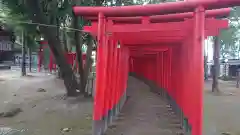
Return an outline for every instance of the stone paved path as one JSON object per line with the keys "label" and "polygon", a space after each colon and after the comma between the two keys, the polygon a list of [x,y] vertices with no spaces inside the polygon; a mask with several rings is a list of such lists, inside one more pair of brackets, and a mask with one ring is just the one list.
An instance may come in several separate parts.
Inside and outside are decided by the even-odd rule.
{"label": "stone paved path", "polygon": [[176,117],[171,111],[169,107],[157,94],[150,92],[149,87],[145,84],[134,78],[129,77],[128,86],[128,92],[127,94],[129,97],[120,115],[118,120],[110,127],[106,133],[106,135],[177,135],[180,131],[180,123]]}

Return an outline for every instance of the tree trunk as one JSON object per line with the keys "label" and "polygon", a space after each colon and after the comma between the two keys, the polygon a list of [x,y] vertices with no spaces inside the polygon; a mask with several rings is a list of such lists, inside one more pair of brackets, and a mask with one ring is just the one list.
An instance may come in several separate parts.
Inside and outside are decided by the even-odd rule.
{"label": "tree trunk", "polygon": [[[79,31],[75,31],[75,40],[76,54],[78,62],[78,72],[80,76],[80,89],[81,93],[82,93],[86,92],[84,90],[84,72],[82,58],[82,50],[81,52],[82,44],[83,44],[82,41],[82,33]],[[76,29],[80,30],[79,27],[79,18],[76,16],[74,16],[74,29]]]}
{"label": "tree trunk", "polygon": [[22,51],[22,55],[21,70],[21,74],[22,76],[26,76],[26,51],[27,41],[26,37],[27,33],[26,34],[25,30],[23,30],[22,39],[23,37]]}
{"label": "tree trunk", "polygon": [[66,31],[64,29],[63,34],[63,43],[64,49],[66,53],[69,52],[68,45],[67,44]]}
{"label": "tree trunk", "polygon": [[212,73],[213,75],[213,79],[212,88],[212,92],[219,92],[218,80],[220,65],[219,56],[220,58],[220,50],[219,37],[217,36],[213,38],[214,40],[214,51],[213,49],[214,53],[213,58],[214,61],[213,70],[212,69],[213,73]]}
{"label": "tree trunk", "polygon": [[[78,61],[76,57],[74,61],[72,68],[74,72],[77,68],[76,69],[77,61]],[[77,70],[77,72],[78,72],[78,71]]]}
{"label": "tree trunk", "polygon": [[[58,29],[55,27],[49,27],[41,26],[40,28],[40,32],[44,34],[45,38],[48,40],[49,46],[52,52],[55,57],[56,62],[63,76],[64,83],[67,90],[67,95],[70,96],[77,96],[77,90],[76,92],[77,84],[76,78],[72,70],[70,65],[68,64],[64,54],[63,48],[59,47],[60,43],[59,38],[56,38]],[[32,19],[34,23],[35,22],[43,24],[51,24],[46,20],[49,20],[45,17],[40,8],[39,1],[31,0],[26,0],[26,2],[28,9],[31,14],[29,14],[31,21]]]}
{"label": "tree trunk", "polygon": [[[92,57],[93,44],[93,40],[89,35],[88,40],[87,46],[88,45],[87,49],[86,58],[86,62],[84,70],[84,74],[85,72],[84,76],[83,87],[85,91],[87,83],[90,70],[90,69],[92,62],[91,55]],[[86,94],[89,94],[85,92],[85,96],[89,96]]]}
{"label": "tree trunk", "polygon": [[[56,17],[57,31],[57,38],[60,42],[60,22],[59,17]],[[57,72],[58,78],[63,79],[63,74],[60,68],[59,67],[58,65],[58,72],[57,70],[58,74]],[[55,61],[56,61],[56,60],[55,59]]]}
{"label": "tree trunk", "polygon": [[96,4],[96,6],[102,6],[102,3],[105,1],[103,0],[95,0]]}
{"label": "tree trunk", "polygon": [[122,0],[116,0],[116,6],[122,6]]}
{"label": "tree trunk", "polygon": [[236,76],[237,74],[237,79],[236,88],[239,88],[240,76],[240,71],[238,67],[237,72]]}
{"label": "tree trunk", "polygon": [[28,52],[29,58],[29,72],[32,72],[32,50],[29,46]]}
{"label": "tree trunk", "polygon": [[67,89],[67,92],[68,96],[77,96],[76,87],[77,89],[77,83],[76,78],[72,70],[70,65],[68,64],[64,54],[64,52],[61,47],[57,46],[61,43],[55,38],[54,37],[54,30],[51,30],[48,28],[41,27],[40,29],[42,33],[44,33],[48,39],[50,49],[51,49],[53,54],[54,54],[56,61],[60,69],[61,74],[62,72],[62,78],[63,76],[64,83]]}
{"label": "tree trunk", "polygon": [[208,68],[207,61],[208,57],[206,56],[204,56],[204,80],[208,80]]}

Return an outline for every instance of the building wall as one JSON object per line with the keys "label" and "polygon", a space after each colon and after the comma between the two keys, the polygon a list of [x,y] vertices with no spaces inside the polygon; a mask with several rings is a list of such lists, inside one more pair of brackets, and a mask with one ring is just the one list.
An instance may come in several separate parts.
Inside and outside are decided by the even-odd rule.
{"label": "building wall", "polygon": [[[14,54],[14,61],[15,65],[20,66],[22,61],[22,54],[21,53],[18,53]],[[37,54],[32,54],[31,58],[32,56],[32,67],[37,67],[38,58]],[[29,60],[29,56],[27,54],[26,57],[26,65],[28,66],[30,62]]]}
{"label": "building wall", "polygon": [[[225,68],[223,64],[222,65],[220,65],[219,76],[220,77],[227,73],[227,76],[229,72],[228,72],[228,68],[227,68],[227,71],[225,71]],[[212,67],[213,67],[213,65],[208,65],[208,74],[209,76],[212,76],[211,70],[212,71]],[[226,73],[225,72],[226,72]]]}
{"label": "building wall", "polygon": [[10,36],[11,38],[11,34],[7,33],[9,32],[3,31],[1,28],[0,33],[0,63],[11,64],[13,61],[13,51],[12,53],[13,47],[13,41],[12,43]]}
{"label": "building wall", "polygon": [[0,51],[0,63],[9,62],[13,62],[13,57],[14,59],[13,55],[14,56],[12,51]]}

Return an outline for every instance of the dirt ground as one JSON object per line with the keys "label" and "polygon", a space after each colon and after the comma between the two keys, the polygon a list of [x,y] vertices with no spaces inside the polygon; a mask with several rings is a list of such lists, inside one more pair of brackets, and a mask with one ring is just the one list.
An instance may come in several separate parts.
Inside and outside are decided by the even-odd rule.
{"label": "dirt ground", "polygon": [[211,81],[207,81],[205,84],[204,97],[204,135],[225,135],[225,134],[222,133],[228,133],[227,135],[240,135],[240,116],[239,118],[240,112],[240,91],[239,87],[237,90],[236,86],[236,82],[230,81],[221,81],[220,79],[219,83],[219,87],[221,92],[220,94],[215,94],[211,93]]}
{"label": "dirt ground", "polygon": [[[71,135],[91,135],[92,127],[92,100],[83,98],[73,99],[66,99],[64,95],[65,91],[62,81],[57,79],[52,75],[45,73],[29,73],[27,77],[20,77],[20,71],[0,71],[0,113],[9,109],[17,107],[23,109],[20,113],[14,117],[10,118],[0,118],[0,128],[3,127],[21,130],[21,135],[58,135],[62,134]],[[240,135],[240,116],[239,118],[240,110],[240,89],[235,88],[235,82],[226,82],[220,81],[220,86],[221,94],[217,95],[211,93],[211,80],[205,83],[204,98],[204,135],[220,135],[223,133],[230,133],[230,135]],[[45,92],[38,92],[39,87],[47,91]],[[153,101],[149,98],[146,98],[146,100]]]}
{"label": "dirt ground", "polygon": [[[65,91],[62,81],[57,79],[52,75],[45,73],[29,73],[27,77],[19,77],[21,72],[17,71],[0,71],[0,112],[3,112],[12,108],[21,108],[22,112],[14,117],[10,118],[0,118],[0,127],[5,127],[20,130],[22,135],[58,135],[62,134],[71,135],[90,135],[92,130],[92,99],[86,99],[82,98],[74,99],[66,99],[64,95]],[[45,92],[38,92],[39,87],[45,90]]]}

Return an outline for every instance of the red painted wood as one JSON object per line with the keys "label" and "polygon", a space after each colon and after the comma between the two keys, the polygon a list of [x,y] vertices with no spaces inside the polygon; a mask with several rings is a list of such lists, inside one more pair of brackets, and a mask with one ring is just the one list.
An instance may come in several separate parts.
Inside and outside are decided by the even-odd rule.
{"label": "red painted wood", "polygon": [[116,62],[114,74],[115,79],[114,80],[114,100],[113,105],[115,108],[118,101],[117,97],[118,99],[118,91],[119,93],[118,88],[118,84],[119,80],[118,82],[119,76],[118,72],[119,70],[118,66],[119,68],[119,57],[120,53],[119,55],[119,49],[117,47],[117,42],[115,42],[115,52],[114,50],[115,54],[114,55],[115,59],[114,59]]}
{"label": "red painted wood", "polygon": [[204,8],[200,6],[196,9],[195,13],[196,12],[194,19],[195,19],[195,26],[194,41],[193,52],[192,52],[194,57],[193,58],[193,69],[195,70],[193,73],[194,78],[195,94],[195,103],[194,107],[193,116],[195,120],[193,125],[195,126],[191,133],[194,135],[202,135],[203,113],[203,95],[204,77],[203,79],[204,69],[203,71],[204,63],[203,54],[204,54],[203,50],[204,38],[204,30],[203,30],[205,27],[205,19]]}
{"label": "red painted wood", "polygon": [[98,44],[97,53],[97,57],[96,74],[96,90],[94,100],[94,110],[93,119],[96,120],[101,120],[102,116],[103,116],[104,100],[104,86],[102,85],[106,85],[104,81],[105,77],[105,71],[101,69],[105,69],[105,64],[106,64],[104,59],[105,55],[104,56],[105,51],[104,50],[106,49],[106,45],[104,45],[104,39],[105,41],[104,32],[105,32],[104,27],[104,18],[103,14],[100,13],[99,16],[99,24],[98,30],[99,28],[98,35]]}
{"label": "red painted wood", "polygon": [[[193,12],[190,12],[186,13],[171,14],[163,15],[159,15],[149,16],[149,20],[151,23],[168,22],[172,22],[176,21],[176,22],[180,21],[184,21],[184,19],[189,18],[193,18],[194,14]],[[206,11],[206,17],[209,18],[213,17],[216,18],[224,18],[230,15],[231,9],[232,8],[222,8],[224,9],[220,9],[210,10]],[[107,19],[115,21],[113,22],[116,23],[139,23],[139,25],[142,21],[142,17],[110,17]],[[97,17],[85,17],[84,19],[92,21],[97,21]]]}
{"label": "red painted wood", "polygon": [[104,95],[105,102],[104,109],[105,107],[104,112],[104,116],[105,116],[109,115],[108,110],[109,112],[110,106],[110,102],[111,104],[110,98],[111,100],[110,96],[111,98],[111,85],[110,87],[111,81],[111,75],[112,75],[111,73],[113,64],[112,63],[112,54],[113,48],[111,47],[113,47],[111,43],[112,43],[112,37],[108,36],[107,37],[107,38],[105,42],[106,45],[109,45],[107,46],[108,48],[106,50],[107,56],[106,54],[107,64],[105,68],[106,68],[106,78],[105,95],[104,93],[105,97]]}
{"label": "red painted wood", "polygon": [[[130,35],[132,40],[133,39],[137,40],[141,43],[148,42],[152,40],[155,42],[159,40],[163,41],[165,42],[169,42],[169,40],[173,41],[174,40],[178,40],[178,38],[187,36],[187,29],[191,29],[193,21],[194,20],[190,19],[189,20],[179,23],[180,22],[169,23],[151,24],[147,24],[143,26],[140,24],[126,24],[122,26],[123,25],[109,25],[109,32],[119,32],[113,35],[120,39],[124,38],[123,41],[126,44],[129,41],[124,41],[125,40],[129,40]],[[219,29],[223,29],[228,28],[228,20],[219,20],[211,18],[207,18],[209,19],[206,19],[206,32],[205,30],[206,35],[211,36],[217,35],[219,33]],[[96,23],[93,23],[92,26],[88,26],[84,27],[85,30],[93,33],[97,33],[97,30]],[[144,41],[141,41],[139,38],[140,35],[145,38],[140,38]],[[154,39],[155,36],[157,36],[158,40]],[[139,31],[143,31],[140,34]],[[170,37],[172,38],[174,39],[170,39]],[[164,40],[165,37],[165,41]]]}
{"label": "red painted wood", "polygon": [[189,12],[193,12],[196,7],[200,5],[202,5],[206,10],[223,8],[235,6],[240,6],[240,1],[238,0],[202,0],[200,1],[196,1],[188,2],[184,1],[174,2],[170,2],[159,4],[151,4],[142,6],[142,5],[129,6],[113,7],[89,7],[77,6],[73,7],[73,11],[76,15],[83,16],[98,16],[99,11],[100,12],[109,17],[116,17],[137,16],[147,16],[152,15],[169,14],[174,13]]}
{"label": "red painted wood", "polygon": [[[192,27],[191,25],[193,20],[191,19],[189,19],[189,20],[181,22],[160,23],[142,24],[120,24],[109,26],[107,29],[107,31],[112,32],[139,32],[158,31],[159,33],[163,31],[176,31],[181,30],[188,29]],[[207,30],[217,28],[227,28],[228,26],[228,20],[219,20],[211,18],[207,18],[209,19],[206,19],[206,24],[207,24],[205,29]]]}
{"label": "red painted wood", "polygon": [[109,95],[110,99],[109,97],[108,101],[109,99],[108,103],[108,107],[109,105],[108,109],[111,110],[113,109],[113,104],[114,106],[113,102],[113,98],[112,98],[114,94],[114,85],[113,87],[114,82],[113,81],[115,77],[114,75],[115,69],[116,63],[115,65],[114,54],[115,48],[114,44],[114,40],[113,37],[109,37],[111,38],[110,42],[109,46],[110,44],[110,50],[111,48],[110,55],[110,61],[109,59],[110,63],[109,72],[110,72],[109,83],[108,82],[109,86],[109,92],[110,90]]}

